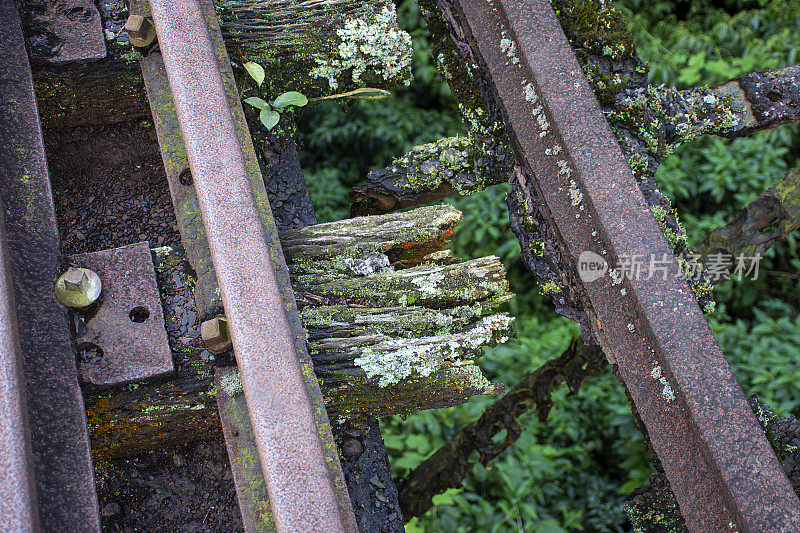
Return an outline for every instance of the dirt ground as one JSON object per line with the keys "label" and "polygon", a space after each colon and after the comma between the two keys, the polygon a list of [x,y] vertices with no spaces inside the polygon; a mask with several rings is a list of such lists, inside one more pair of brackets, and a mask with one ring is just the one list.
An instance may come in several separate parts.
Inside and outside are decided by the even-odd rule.
{"label": "dirt ground", "polygon": [[[131,244],[147,239],[152,247],[178,245],[180,241],[154,129],[148,121],[91,128],[44,132],[63,254],[82,253]],[[235,490],[222,435],[218,433],[184,446],[96,464],[96,481],[104,531],[191,532],[229,532],[242,530]],[[182,342],[199,345],[199,334],[196,314],[183,312],[179,294],[175,302],[165,302],[165,315],[171,343]]]}

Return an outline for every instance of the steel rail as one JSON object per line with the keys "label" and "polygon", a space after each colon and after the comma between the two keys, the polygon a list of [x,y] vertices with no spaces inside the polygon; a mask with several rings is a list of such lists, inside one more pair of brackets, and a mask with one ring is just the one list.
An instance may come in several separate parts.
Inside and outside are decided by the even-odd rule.
{"label": "steel rail", "polygon": [[352,509],[337,498],[333,479],[341,470],[336,459],[331,471],[326,461],[322,438],[332,438],[329,430],[321,439],[316,423],[321,415],[309,394],[303,374],[311,371],[310,366],[301,364],[297,340],[292,334],[287,313],[296,313],[296,308],[279,285],[282,279],[288,287],[288,276],[266,197],[254,194],[201,5],[195,0],[150,0],[150,6],[183,137],[226,314],[277,531],[356,531]]}
{"label": "steel rail", "polygon": [[5,229],[0,213],[0,531],[34,531],[40,529],[33,471],[33,463],[28,422],[24,376],[22,369],[22,354],[19,343],[13,287],[6,259],[8,248],[5,238]]}
{"label": "steel rail", "polygon": [[461,27],[453,28],[455,40],[464,39],[479,66],[475,79],[484,80],[485,97],[497,102],[506,117],[509,134],[523,172],[516,176],[528,207],[541,209],[553,224],[569,263],[578,266],[582,252],[591,251],[615,268],[626,257],[654,258],[662,263],[644,264],[638,276],[612,277],[581,281],[576,268],[568,274],[572,284],[578,287],[596,335],[629,392],[678,501],[689,529],[697,532],[732,531],[800,531],[800,503],[748,405],[653,216],[589,86],[548,0],[438,0],[439,7]]}
{"label": "steel rail", "polygon": [[17,11],[13,0],[0,0],[0,168],[0,194],[4,205],[7,269],[13,286],[19,343],[25,377],[36,498],[41,528],[46,531],[100,531],[100,524],[85,409],[65,310],[56,300],[54,289],[59,270],[60,243],[31,71]]}

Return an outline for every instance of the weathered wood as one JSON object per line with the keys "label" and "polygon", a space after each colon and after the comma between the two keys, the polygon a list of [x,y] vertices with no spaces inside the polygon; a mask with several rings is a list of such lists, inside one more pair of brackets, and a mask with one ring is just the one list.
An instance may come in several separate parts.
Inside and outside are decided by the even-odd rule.
{"label": "weathered wood", "polygon": [[[217,11],[230,56],[235,62],[256,61],[265,68],[267,75],[264,87],[267,96],[275,96],[287,90],[297,90],[309,96],[320,96],[366,86],[386,88],[411,81],[411,37],[397,26],[395,5],[391,0],[334,0],[323,2],[315,0],[294,1],[226,0],[217,3]],[[29,46],[35,67],[34,78],[44,128],[59,128],[78,125],[107,123],[150,118],[139,69],[140,51],[131,46],[123,29],[129,11],[123,2],[103,0],[99,4],[108,54],[105,60],[59,68],[42,64],[41,59],[51,56],[50,47]],[[26,28],[28,42],[56,44],[53,29],[40,24]]]}
{"label": "weathered wood", "polygon": [[[302,323],[308,334],[308,345],[330,417],[382,416],[461,404],[474,394],[497,394],[503,388],[488,382],[474,362],[482,348],[508,339],[512,319],[504,314],[490,314],[495,307],[510,298],[502,264],[494,257],[465,261],[427,254],[442,247],[461,215],[450,206],[435,206],[404,213],[357,219],[290,230],[282,234],[282,246],[289,265]],[[95,458],[133,454],[183,440],[219,425],[215,407],[212,364],[192,356],[181,365],[174,378],[148,383],[85,398]],[[159,269],[184,260],[177,252],[159,252]]]}
{"label": "weathered wood", "polygon": [[[727,257],[724,263],[736,265],[738,256],[751,257],[764,254],[771,246],[785,238],[800,227],[800,168],[792,170],[789,174],[744,208],[736,218],[725,226],[714,230],[706,239],[694,245],[694,250],[699,256],[699,262],[707,262],[709,254],[721,254]],[[714,282],[725,281],[726,277],[721,277]]]}
{"label": "weathered wood", "polygon": [[450,38],[450,28],[436,8],[436,2],[422,0],[420,7],[430,32],[432,55],[437,58],[437,64],[457,103],[461,117],[468,129],[467,137],[443,139],[437,142],[414,148],[406,155],[393,161],[389,167],[371,172],[363,183],[353,189],[350,195],[352,203],[351,216],[385,213],[400,208],[436,201],[448,196],[473,192],[508,179],[513,159],[511,149],[493,104],[482,99],[481,94],[473,83],[473,74]]}
{"label": "weathered wood", "polygon": [[384,213],[461,194],[468,194],[505,181],[508,177],[508,167],[496,164],[499,159],[495,153],[476,150],[474,139],[469,137],[442,138],[435,142],[415,147],[402,157],[395,159],[389,167],[370,171],[364,182],[353,188],[349,195],[352,203],[351,215],[356,216]]}

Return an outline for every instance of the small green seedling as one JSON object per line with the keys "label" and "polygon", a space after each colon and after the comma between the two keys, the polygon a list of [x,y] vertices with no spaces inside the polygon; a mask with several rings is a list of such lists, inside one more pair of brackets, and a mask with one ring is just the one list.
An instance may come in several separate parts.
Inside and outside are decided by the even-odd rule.
{"label": "small green seedling", "polygon": [[[247,97],[244,102],[255,107],[260,110],[260,121],[269,130],[273,129],[280,119],[280,114],[289,106],[301,107],[305,106],[310,102],[318,102],[328,100],[336,101],[358,99],[377,100],[391,98],[391,93],[387,90],[366,87],[347,92],[309,99],[304,95],[296,91],[288,91],[278,96],[271,104],[259,97]],[[257,83],[260,88],[265,80],[265,72],[262,66],[254,62],[248,62],[243,65],[249,76]]]}
{"label": "small green seedling", "polygon": [[[250,97],[245,99],[244,102],[257,108],[260,110],[260,121],[268,130],[272,130],[278,123],[280,119],[280,114],[289,106],[302,107],[308,104],[308,98],[304,95],[295,91],[289,91],[280,95],[270,103],[258,97]],[[252,62],[244,63],[244,67],[259,87],[263,84],[265,77],[264,69],[256,63]]]}

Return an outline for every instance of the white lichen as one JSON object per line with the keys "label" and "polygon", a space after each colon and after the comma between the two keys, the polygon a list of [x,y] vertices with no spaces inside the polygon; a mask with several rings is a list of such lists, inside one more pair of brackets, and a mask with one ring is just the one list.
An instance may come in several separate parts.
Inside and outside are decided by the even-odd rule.
{"label": "white lichen", "polygon": [[429,337],[407,340],[392,340],[364,349],[353,362],[363,370],[368,378],[378,377],[378,386],[387,387],[413,375],[427,377],[441,368],[445,363],[462,362],[464,353],[471,353],[483,346],[506,342],[508,338],[508,332],[514,319],[506,315],[493,315],[483,319],[466,332],[442,337]]}
{"label": "white lichen", "polygon": [[660,366],[656,364],[651,371],[651,377],[655,380],[659,382],[663,387],[661,394],[668,404],[675,399],[675,395],[673,390],[668,381],[664,375]]}
{"label": "white lichen", "polygon": [[576,182],[573,180],[570,181],[569,193],[571,200],[571,206],[575,207],[579,206],[583,200],[583,194],[579,189]]}
{"label": "white lichen", "polygon": [[166,257],[173,252],[173,248],[169,246],[163,246],[161,247],[153,248],[152,251],[158,259],[162,259]]}
{"label": "white lichen", "polygon": [[342,72],[352,69],[352,80],[359,84],[363,84],[362,75],[370,69],[378,73],[387,81],[395,78],[410,67],[412,56],[412,45],[411,36],[406,32],[398,28],[395,5],[391,3],[369,20],[360,18],[348,20],[343,28],[337,30],[337,34],[341,41],[338,46],[338,57],[331,58],[323,56],[315,58],[319,65],[310,71],[310,75],[327,79],[331,89],[338,89],[338,78]]}
{"label": "white lichen", "polygon": [[500,42],[501,49],[511,60],[515,64],[519,64],[520,61],[516,54],[516,47],[515,43],[511,40],[506,38],[502,38]]}
{"label": "white lichen", "polygon": [[564,160],[558,160],[557,162],[558,168],[559,166],[558,174],[562,175],[562,174],[568,177],[571,175],[571,170],[569,167],[568,163]]}
{"label": "white lichen", "polygon": [[535,104],[538,99],[538,97],[532,84],[529,81],[524,87],[524,95],[526,100],[530,103]]}
{"label": "white lichen", "polygon": [[240,376],[238,372],[224,373],[219,383],[222,388],[229,397],[232,397],[243,392],[243,388]]}
{"label": "white lichen", "polygon": [[353,258],[349,257],[344,259],[344,262],[356,276],[365,276],[373,274],[389,267],[390,263],[388,256],[382,253],[372,253],[363,258]]}
{"label": "white lichen", "polygon": [[438,284],[444,279],[445,275],[443,272],[435,272],[430,275],[418,278],[414,278],[411,282],[419,288],[420,292],[427,294],[436,294]]}

